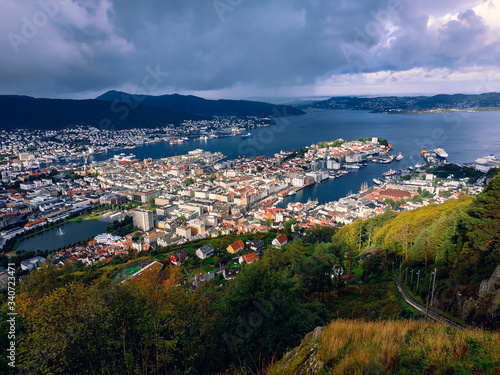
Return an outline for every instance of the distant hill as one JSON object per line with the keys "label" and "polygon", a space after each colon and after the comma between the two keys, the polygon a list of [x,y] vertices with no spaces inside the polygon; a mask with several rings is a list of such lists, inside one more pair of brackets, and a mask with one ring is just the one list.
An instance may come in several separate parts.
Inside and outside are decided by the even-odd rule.
{"label": "distant hill", "polygon": [[438,95],[430,97],[425,96],[407,97],[395,97],[397,96],[368,98],[358,97],[333,97],[329,99],[315,102],[311,107],[317,108],[336,109],[369,110],[379,112],[408,111],[407,112],[440,110],[463,110],[481,108],[496,108],[500,109],[500,93],[494,92],[474,95],[457,94],[453,95]]}
{"label": "distant hill", "polygon": [[96,99],[80,100],[35,98],[26,96],[0,96],[0,129],[30,128],[35,129],[59,129],[76,125],[90,125],[102,128],[111,128],[156,127],[171,124],[177,125],[186,120],[200,120],[209,119],[214,115],[222,115],[242,117],[250,116],[263,117],[274,117],[284,115],[296,115],[305,113],[293,107],[260,102],[229,100],[206,100],[195,96],[168,95],[158,97],[133,95],[114,91],[110,91]]}
{"label": "distant hill", "polygon": [[164,126],[171,123],[178,124],[187,119],[197,120],[209,117],[145,105],[140,105],[135,108],[125,103],[110,103],[92,99],[85,100],[40,99],[24,96],[0,96],[0,128],[5,129],[25,128],[40,129],[59,129],[75,125],[90,125],[103,128],[109,128],[113,127],[119,129],[137,127],[151,127]]}
{"label": "distant hill", "polygon": [[286,105],[276,105],[264,102],[241,100],[208,100],[200,97],[188,95],[187,96],[176,94],[158,96],[129,94],[117,91],[109,91],[95,99],[110,102],[116,101],[123,102],[141,103],[141,105],[145,105],[208,116],[216,115],[219,116],[229,116],[244,117],[249,116],[266,117],[270,117],[305,114],[302,110]]}

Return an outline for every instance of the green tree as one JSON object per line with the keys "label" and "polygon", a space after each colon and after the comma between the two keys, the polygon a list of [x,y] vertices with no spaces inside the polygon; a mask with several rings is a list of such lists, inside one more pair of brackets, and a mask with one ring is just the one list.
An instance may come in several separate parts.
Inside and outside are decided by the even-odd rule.
{"label": "green tree", "polygon": [[383,276],[382,261],[382,257],[377,254],[371,254],[362,262],[361,266],[363,270],[363,280],[366,282],[370,281],[372,282],[378,280]]}
{"label": "green tree", "polygon": [[292,219],[287,220],[283,225],[284,230],[288,232],[290,232],[293,225],[297,223],[297,220],[294,218],[290,218]]}
{"label": "green tree", "polygon": [[150,207],[150,208],[154,208],[156,207],[155,200],[153,197],[149,197],[147,201],[147,202]]}

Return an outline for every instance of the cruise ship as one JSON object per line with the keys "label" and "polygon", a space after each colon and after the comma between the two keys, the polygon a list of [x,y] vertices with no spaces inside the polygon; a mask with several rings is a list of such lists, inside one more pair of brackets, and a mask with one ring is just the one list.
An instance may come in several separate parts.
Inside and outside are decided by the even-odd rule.
{"label": "cruise ship", "polygon": [[500,168],[500,159],[499,159],[492,154],[491,155],[479,158],[475,160],[475,168],[480,171],[485,173],[489,171],[490,169],[495,168]]}
{"label": "cruise ship", "polygon": [[435,149],[434,150],[435,154],[439,157],[443,159],[447,158],[448,157],[448,153],[443,149],[439,147]]}

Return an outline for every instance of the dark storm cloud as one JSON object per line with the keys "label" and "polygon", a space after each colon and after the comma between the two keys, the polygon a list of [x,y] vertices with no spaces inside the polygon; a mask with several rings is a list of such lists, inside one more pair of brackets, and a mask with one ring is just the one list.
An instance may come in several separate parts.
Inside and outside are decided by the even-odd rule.
{"label": "dark storm cloud", "polygon": [[[142,81],[150,69],[159,69],[163,77],[155,92],[222,90],[235,86],[261,88],[314,85],[317,81],[339,74],[390,70],[399,71],[422,67],[429,69],[447,67],[454,69],[480,65],[498,65],[498,39],[494,44],[484,45],[490,27],[471,8],[478,2],[464,1],[426,1],[413,2],[400,0],[378,1],[277,0],[272,2],[251,0],[194,0],[170,1],[94,0],[88,1],[66,0],[4,0],[0,29],[0,72],[1,92],[45,96],[102,91],[113,88],[127,88],[133,91],[148,92]],[[443,17],[447,14],[458,15],[448,19]]]}

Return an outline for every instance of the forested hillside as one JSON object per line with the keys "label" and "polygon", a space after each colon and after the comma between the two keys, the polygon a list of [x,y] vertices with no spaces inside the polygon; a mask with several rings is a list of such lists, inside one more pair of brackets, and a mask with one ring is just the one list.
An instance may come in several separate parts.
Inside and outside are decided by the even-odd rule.
{"label": "forested hillside", "polygon": [[[441,310],[448,311],[462,318],[468,323],[496,329],[500,329],[500,294],[494,287],[490,288],[490,296],[482,296],[479,304],[471,303],[478,299],[480,286],[483,281],[490,279],[500,262],[500,176],[498,173],[478,197],[463,197],[438,205],[432,205],[413,211],[404,212],[397,215],[388,212],[376,218],[364,221],[359,220],[348,226],[343,227],[333,238],[334,243],[343,244],[358,254],[364,249],[370,246],[383,257],[386,269],[401,269],[401,277],[408,278],[404,274],[409,271],[420,272],[421,283],[415,293],[425,300],[427,296],[429,275],[432,270],[437,269],[436,304]],[[491,283],[497,283],[495,278]]]}

